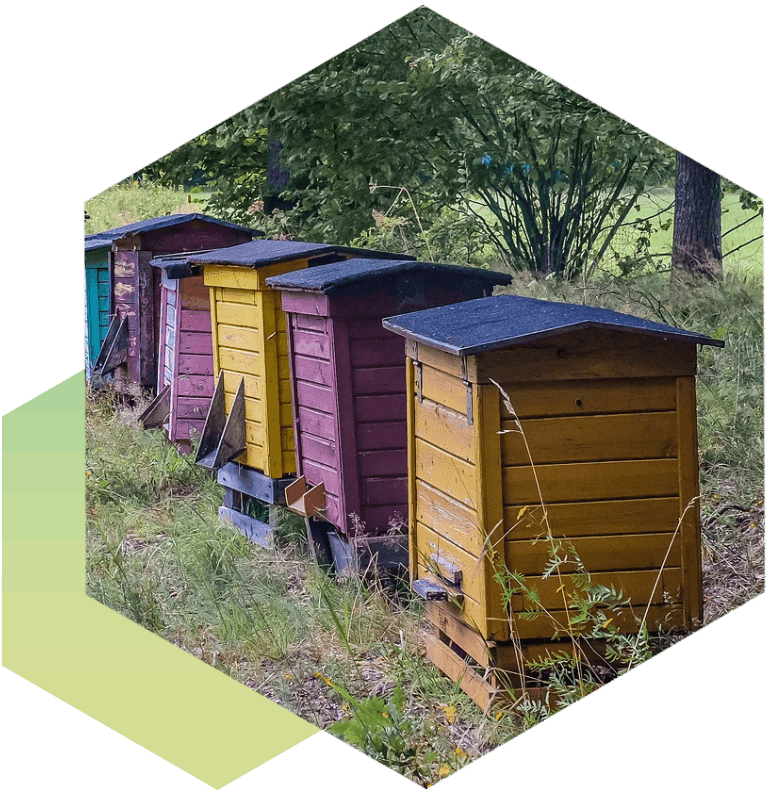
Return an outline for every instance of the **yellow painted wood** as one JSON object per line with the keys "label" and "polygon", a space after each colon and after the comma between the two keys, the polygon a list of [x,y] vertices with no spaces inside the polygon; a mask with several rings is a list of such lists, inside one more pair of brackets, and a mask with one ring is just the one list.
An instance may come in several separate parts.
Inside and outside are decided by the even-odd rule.
{"label": "yellow painted wood", "polygon": [[500,435],[500,394],[494,385],[473,385],[472,390],[474,425],[477,448],[477,462],[475,468],[475,487],[477,494],[477,521],[486,538],[482,556],[482,602],[484,606],[486,625],[480,631],[483,637],[506,641],[509,636],[508,616],[504,607],[501,588],[495,579],[495,574],[502,569],[505,562],[503,552],[504,542],[502,461]]}
{"label": "yellow painted wood", "polygon": [[238,289],[259,290],[259,284],[258,271],[246,267],[232,266],[209,265],[204,267],[203,277],[205,285],[231,289]]}
{"label": "yellow painted wood", "polygon": [[627,414],[560,417],[520,420],[524,439],[511,418],[501,421],[503,461],[504,465],[529,465],[529,458],[525,443],[525,438],[534,464],[637,459],[675,458],[677,454],[677,421],[675,412],[628,413]]}
{"label": "yellow painted wood", "polygon": [[460,379],[460,375],[456,376],[443,372],[424,363],[422,367],[422,392],[423,398],[445,406],[466,416],[466,388],[464,382]]}
{"label": "yellow painted wood", "polygon": [[665,341],[641,334],[595,329],[587,329],[564,334],[523,346],[488,352],[476,356],[478,381],[486,382],[490,377],[510,391],[511,383],[519,382],[650,377],[672,377],[696,374],[696,348],[694,344],[677,341]]}
{"label": "yellow painted wood", "polygon": [[217,383],[221,368],[220,366],[218,350],[218,309],[217,290],[214,286],[209,289],[210,314],[211,318],[212,347],[213,359],[214,378]]}
{"label": "yellow painted wood", "polygon": [[264,441],[264,473],[273,478],[280,478],[282,474],[282,453],[280,427],[280,402],[276,320],[275,315],[275,292],[262,293],[260,323],[263,354],[259,358],[260,365],[259,372],[261,379],[265,406]]}
{"label": "yellow painted wood", "polygon": [[[564,537],[674,532],[679,516],[679,499],[675,497],[651,498],[551,504],[547,504],[548,523],[554,537]],[[532,539],[545,534],[540,504],[531,504],[523,506],[518,505],[505,507],[504,514],[505,528],[509,539]]]}
{"label": "yellow painted wood", "polygon": [[[507,383],[507,394],[517,415],[521,418],[662,411],[672,411],[676,409],[676,378],[647,378],[638,379],[572,380],[548,382],[544,385],[538,382]],[[509,417],[502,410],[503,418]]]}
{"label": "yellow painted wood", "polygon": [[257,375],[245,375],[224,371],[224,389],[227,394],[235,395],[240,382],[244,380],[244,397],[257,400],[261,398],[261,391],[260,380]]}
{"label": "yellow painted wood", "polygon": [[679,458],[678,462],[679,488],[679,507],[682,553],[682,565],[685,591],[684,608],[686,624],[690,628],[700,623],[703,613],[703,606],[699,493],[699,472],[695,381],[693,377],[682,377],[677,380],[677,403]]}
{"label": "yellow painted wood", "polygon": [[[255,295],[256,301],[255,305],[245,305],[237,303],[225,302],[219,298],[217,300],[217,311],[218,315],[217,319],[219,323],[242,327],[258,329],[258,308],[260,305],[260,295]],[[216,291],[220,292],[223,290],[219,289]]]}
{"label": "yellow painted wood", "polygon": [[[246,397],[244,400],[245,404],[246,430],[248,425],[254,424],[261,428],[256,431],[263,432],[263,419],[264,409],[262,401]],[[225,392],[225,402],[228,414],[233,404],[234,395],[229,393]],[[260,439],[257,444],[264,445]],[[254,439],[250,442],[256,442]]]}
{"label": "yellow painted wood", "polygon": [[223,346],[249,351],[258,352],[261,348],[261,341],[258,329],[219,323],[218,326],[218,343]]}
{"label": "yellow painted wood", "polygon": [[[481,625],[486,622],[486,611],[483,605],[482,605],[470,596],[464,593],[459,605],[454,601],[450,603],[451,611],[466,624],[470,626],[478,632],[481,632]],[[422,562],[421,558],[417,554],[415,565],[417,578],[429,580],[430,582],[440,584],[439,578],[433,574],[431,568]]]}
{"label": "yellow painted wood", "polygon": [[491,664],[493,643],[489,643],[478,633],[453,616],[447,607],[438,602],[427,602],[425,606],[426,615],[430,623],[447,638],[454,642],[466,652],[480,665],[484,668],[488,668]]}
{"label": "yellow painted wood", "polygon": [[416,438],[416,474],[418,478],[429,483],[437,489],[467,506],[476,509],[477,503],[476,482],[474,466],[460,459],[437,447]]}
{"label": "yellow painted wood", "polygon": [[415,526],[415,521],[426,525],[452,542],[459,545],[475,557],[479,557],[485,545],[484,540],[485,534],[478,526],[476,512],[413,476],[411,480],[415,487],[415,516],[410,518],[410,524]]}
{"label": "yellow painted wood", "polygon": [[[460,357],[435,349],[424,344],[418,344],[410,339],[406,339],[406,354],[424,364],[460,380],[462,376],[462,365]],[[476,356],[467,357],[468,380],[473,382],[476,372]]]}
{"label": "yellow painted wood", "polygon": [[[452,454],[473,464],[476,457],[476,441],[474,429],[468,425],[466,416],[429,399],[423,399],[422,403],[415,400],[415,432],[416,436],[446,450]],[[464,403],[466,398],[464,389]]]}
{"label": "yellow painted wood", "polygon": [[408,515],[409,535],[408,539],[409,555],[409,573],[411,584],[417,578],[417,525],[416,521],[417,505],[419,503],[416,485],[415,415],[416,394],[415,389],[415,365],[410,359],[406,359],[406,413],[407,435],[408,473]]}
{"label": "yellow painted wood", "polygon": [[257,280],[257,284],[256,288],[260,290],[265,294],[277,294],[278,301],[282,301],[279,293],[270,290],[265,281],[270,277],[307,268],[308,264],[308,259],[295,259],[288,261],[282,262],[272,265],[259,268],[256,272]]}
{"label": "yellow painted wood", "polygon": [[219,363],[221,368],[226,371],[234,372],[258,376],[262,369],[260,361],[261,357],[258,353],[229,348],[219,345]]}
{"label": "yellow painted wood", "polygon": [[[536,465],[535,469],[542,492],[543,502],[547,504],[562,502],[605,500],[612,498],[666,497],[679,494],[678,467],[676,459],[659,459],[655,460],[640,460]],[[505,505],[509,506],[540,503],[532,468],[528,466],[503,467],[503,488]]]}
{"label": "yellow painted wood", "polygon": [[221,290],[221,300],[226,302],[243,304],[248,305],[255,305],[255,292],[250,289],[235,289],[223,287]]}
{"label": "yellow painted wood", "polygon": [[[417,524],[417,541],[416,550],[418,563],[428,570],[433,578],[438,581],[445,578],[445,564],[451,565],[461,570],[462,575],[461,592],[481,604],[484,598],[483,561],[471,555],[459,546],[449,541],[430,528],[422,524]],[[451,580],[447,579],[448,585]]]}
{"label": "yellow painted wood", "polygon": [[[668,568],[663,570],[657,569],[591,573],[590,580],[591,584],[613,587],[631,602],[634,607],[648,604],[661,605],[668,600],[677,604],[681,603],[682,572],[680,568]],[[563,609],[565,602],[573,603],[573,597],[586,597],[582,582],[570,574],[564,574],[560,577],[556,575],[545,578],[538,576],[528,576],[524,584],[537,595],[543,608],[550,610]],[[512,608],[515,613],[535,607],[524,591],[512,596]]]}
{"label": "yellow painted wood", "polygon": [[[681,541],[679,536],[674,537],[672,533],[635,535],[578,537],[569,540],[558,552],[559,557],[567,556],[573,562],[560,568],[561,573],[578,572],[577,557],[588,572],[619,572],[643,569],[660,569],[667,556],[666,567],[681,567]],[[523,540],[505,541],[505,559],[509,570],[527,575],[542,575],[551,556],[555,549],[547,539],[537,541]]]}

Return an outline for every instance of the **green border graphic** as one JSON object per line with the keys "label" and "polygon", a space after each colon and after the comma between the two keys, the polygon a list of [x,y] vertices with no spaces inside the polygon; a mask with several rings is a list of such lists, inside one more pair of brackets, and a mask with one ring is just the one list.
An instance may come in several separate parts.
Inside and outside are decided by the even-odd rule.
{"label": "green border graphic", "polygon": [[[331,787],[338,792],[413,788],[402,779],[84,596],[81,245],[78,203],[414,7],[412,0],[363,5],[349,0],[271,4],[150,3],[137,0],[125,7],[87,1],[47,8],[20,5],[6,13],[5,127],[2,310],[3,509],[0,700],[0,781],[6,789],[180,790]],[[435,0],[432,7],[761,195],[765,195],[763,72],[764,8],[708,9],[699,4],[586,2],[508,3]],[[766,601],[764,595],[581,703],[441,783],[465,791],[481,785],[560,785],[575,789],[611,784],[629,790],[655,785],[720,789],[760,775],[765,693],[761,679]]]}

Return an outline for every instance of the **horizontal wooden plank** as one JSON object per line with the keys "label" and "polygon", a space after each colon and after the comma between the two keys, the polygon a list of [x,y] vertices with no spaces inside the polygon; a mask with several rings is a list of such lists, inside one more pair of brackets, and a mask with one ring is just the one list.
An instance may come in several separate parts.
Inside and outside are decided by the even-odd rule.
{"label": "horizontal wooden plank", "polygon": [[407,477],[398,478],[370,478],[362,479],[361,486],[363,504],[367,505],[376,506],[407,503]]}
{"label": "horizontal wooden plank", "polygon": [[327,440],[313,436],[305,433],[302,437],[302,462],[309,461],[317,462],[330,468],[338,469],[338,455],[336,442],[332,440]]}
{"label": "horizontal wooden plank", "polygon": [[463,504],[430,486],[419,479],[416,479],[416,518],[419,523],[427,526],[476,557],[482,553],[485,547],[485,534],[479,527],[476,512]]}
{"label": "horizontal wooden plank", "polygon": [[404,345],[404,338],[390,334],[388,338],[350,340],[350,358],[352,368],[362,368],[378,366],[395,366],[400,364],[404,367],[405,358]]}
{"label": "horizontal wooden plank", "polygon": [[460,376],[456,377],[422,364],[422,394],[423,398],[445,406],[459,413],[466,415],[467,400],[466,387]]}
{"label": "horizontal wooden plank", "polygon": [[339,496],[341,495],[341,483],[338,470],[334,467],[325,466],[313,460],[309,460],[302,456],[301,464],[302,472],[308,480],[315,484],[323,483],[327,492]]}
{"label": "horizontal wooden plank", "polygon": [[[609,618],[613,619],[611,626],[617,627],[621,632],[632,634],[637,632],[638,626],[647,611],[647,625],[650,632],[656,632],[662,627],[667,630],[676,630],[684,627],[684,614],[681,608],[663,605],[664,606],[651,606],[647,609],[641,606],[636,609],[628,609],[621,612],[609,611]],[[549,639],[553,637],[556,623],[564,630],[567,626],[567,612],[563,610],[555,610],[529,619],[513,618],[513,633],[520,640],[528,640]]]}
{"label": "horizontal wooden plank", "polygon": [[[244,401],[245,405],[245,415],[247,423],[254,423],[260,425],[263,423],[263,404],[261,401],[245,397]],[[224,396],[227,414],[228,415],[231,409],[234,399],[233,395],[225,392]],[[262,444],[261,440],[258,444]]]}
{"label": "horizontal wooden plank", "polygon": [[221,369],[233,372],[255,375],[259,370],[259,357],[258,353],[218,346],[218,364]]}
{"label": "horizontal wooden plank", "polygon": [[331,364],[329,361],[323,361],[318,359],[296,354],[293,358],[293,364],[296,379],[319,384],[330,387],[334,385]]}
{"label": "horizontal wooden plank", "polygon": [[186,331],[179,334],[178,343],[179,353],[198,354],[212,356],[212,338],[210,332],[192,332]]}
{"label": "horizontal wooden plank", "polygon": [[474,464],[476,456],[476,438],[475,427],[469,425],[466,416],[429,399],[424,399],[420,403],[416,399],[414,405],[415,429],[416,436],[468,462]]}
{"label": "horizontal wooden plank", "polygon": [[292,404],[292,385],[290,379],[285,379],[280,379],[278,389],[280,403]]}
{"label": "horizontal wooden plank", "polygon": [[99,282],[97,288],[97,292],[100,297],[108,297],[110,293],[110,289],[108,281]]}
{"label": "horizontal wooden plank", "polygon": [[407,422],[400,420],[382,422],[360,423],[356,425],[356,439],[358,451],[393,448],[406,448],[407,442]]}
{"label": "horizontal wooden plank", "polygon": [[400,504],[388,504],[380,506],[366,505],[361,505],[361,517],[365,527],[366,535],[385,534],[393,530],[402,530],[407,531],[407,502]]}
{"label": "horizontal wooden plank", "polygon": [[212,396],[214,383],[213,378],[209,376],[185,375],[177,375],[176,380],[179,396]]}
{"label": "horizontal wooden plank", "polygon": [[189,419],[179,419],[175,421],[175,439],[180,440],[197,440],[202,434],[205,422],[204,418],[193,420]]}
{"label": "horizontal wooden plank", "polygon": [[219,507],[219,515],[222,522],[231,525],[251,541],[259,545],[267,548],[271,546],[273,530],[275,529],[266,523],[224,506]]}
{"label": "horizontal wooden plank", "polygon": [[213,375],[213,360],[212,355],[204,355],[178,354],[177,370],[180,374],[203,375]]}
{"label": "horizontal wooden plank", "polygon": [[201,332],[211,332],[211,320],[210,311],[206,310],[198,310],[182,309],[181,314],[180,328],[182,331]]}
{"label": "horizontal wooden plank", "polygon": [[230,303],[238,303],[248,305],[255,305],[255,291],[248,289],[239,289],[223,287],[221,290],[221,297],[222,301]]}
{"label": "horizontal wooden plank", "polygon": [[223,371],[224,381],[224,391],[229,394],[234,395],[238,388],[241,381],[244,381],[244,396],[253,399],[261,399],[261,394],[260,377],[253,374],[245,374]]}
{"label": "horizontal wooden plank", "polygon": [[297,464],[295,452],[293,448],[289,449],[283,449],[281,454],[283,470],[283,475],[294,475],[297,471]]}
{"label": "horizontal wooden plank", "polygon": [[246,450],[244,454],[237,458],[237,460],[250,467],[256,470],[263,470],[265,462],[265,460],[262,446],[253,444],[248,442]]}
{"label": "horizontal wooden plank", "polygon": [[587,598],[588,586],[603,586],[613,588],[631,602],[634,607],[647,604],[661,605],[665,602],[680,602],[682,593],[681,568],[668,568],[663,570],[643,570],[591,573],[588,584],[584,578],[568,574],[560,576],[555,574],[547,578],[539,576],[527,576],[524,582],[525,586],[520,593],[512,595],[511,605],[514,612],[535,608],[528,591],[538,598],[541,606],[547,610],[552,610],[576,607],[578,601]]}
{"label": "horizontal wooden plank", "polygon": [[247,351],[261,352],[261,332],[254,328],[219,323],[217,326],[217,341],[219,346],[239,349]]}
{"label": "horizontal wooden plank", "polygon": [[[445,608],[455,617],[459,618],[469,626],[475,629],[478,633],[487,634],[487,622],[484,614],[486,612],[483,606],[471,597],[464,595],[460,605],[454,602]],[[436,579],[425,565],[419,561],[415,563],[416,573],[416,579],[424,579],[435,581]]]}
{"label": "horizontal wooden plank", "polygon": [[395,449],[363,451],[358,452],[358,463],[360,476],[368,477],[384,475],[393,475],[400,474],[404,476],[407,472],[407,451],[404,446],[402,449]]}
{"label": "horizontal wooden plank", "polygon": [[[503,465],[528,465],[531,457],[535,464],[581,461],[585,462],[596,461],[673,458],[677,456],[676,412],[654,412],[611,415],[602,415],[528,419],[521,420],[524,439],[511,418],[501,422]],[[528,457],[525,439],[530,452]]]}
{"label": "horizontal wooden plank", "polygon": [[206,286],[218,287],[230,289],[256,289],[259,282],[258,271],[244,267],[230,266],[231,267],[219,266],[206,266],[204,269],[204,282]]}
{"label": "horizontal wooden plank", "polygon": [[184,397],[180,396],[177,401],[175,413],[179,418],[204,419],[206,418],[210,404],[210,398],[188,397]]}
{"label": "horizontal wooden plank", "polygon": [[[642,412],[676,410],[676,378],[642,378],[630,379],[584,380],[548,382],[544,385],[528,382],[508,383],[507,394],[516,413],[520,418],[535,417]],[[502,417],[507,413],[502,406]]]}
{"label": "horizontal wooden plank", "polygon": [[[356,340],[360,339],[371,340],[387,340],[394,337],[391,331],[384,328],[379,318],[374,319],[352,319],[347,322],[349,338]],[[402,338],[402,353],[404,357],[405,342]]]}
{"label": "horizontal wooden plank", "polygon": [[491,378],[505,387],[507,383],[538,381],[619,378],[694,376],[696,368],[696,345],[678,341],[665,341],[645,334],[613,331],[593,328],[566,333],[524,346],[488,352],[476,356],[478,381],[486,382]]}
{"label": "horizontal wooden plank", "polygon": [[113,272],[115,278],[135,278],[136,274],[136,263],[135,259],[128,259],[115,257]]}
{"label": "horizontal wooden plank", "polygon": [[496,697],[496,689],[464,660],[444,643],[434,636],[426,635],[425,640],[425,656],[449,678],[454,681],[483,712],[487,711]]}
{"label": "horizontal wooden plank", "polygon": [[321,412],[332,415],[336,412],[334,393],[331,388],[311,382],[297,381],[296,384],[297,404],[304,407],[308,407]]}
{"label": "horizontal wooden plank", "polygon": [[217,324],[223,324],[251,328],[260,328],[260,321],[259,310],[257,306],[217,301],[216,304],[216,318]]}
{"label": "horizontal wooden plank", "polygon": [[404,393],[406,388],[405,379],[405,369],[403,365],[372,368],[356,368],[352,370],[353,392],[357,395],[384,394],[395,394]]}
{"label": "horizontal wooden plank", "polygon": [[297,355],[328,360],[330,353],[330,341],[327,334],[310,332],[306,330],[294,329],[292,336],[293,353]]}
{"label": "horizontal wooden plank", "polygon": [[97,280],[99,284],[104,283],[109,283],[109,272],[107,267],[97,267]]}
{"label": "horizontal wooden plank", "polygon": [[[615,535],[629,533],[659,533],[675,530],[679,516],[679,501],[677,497],[667,497],[550,504],[546,507],[548,524],[554,537],[569,537],[595,535]],[[504,509],[504,531],[513,539],[534,538],[546,533],[540,505],[529,504],[524,506],[509,506]]]}
{"label": "horizontal wooden plank", "polygon": [[454,642],[484,668],[490,667],[490,653],[488,645],[481,635],[453,616],[445,606],[438,602],[426,602],[425,607],[427,619],[436,629],[445,634],[447,638]]}
{"label": "horizontal wooden plank", "polygon": [[477,509],[477,499],[475,469],[473,465],[417,438],[415,444],[415,469],[416,477],[472,509]]}
{"label": "horizontal wooden plank", "polygon": [[[665,497],[678,494],[678,468],[676,460],[657,460],[645,460],[535,465],[535,470],[539,482],[544,503],[604,500],[626,498]],[[503,483],[504,505],[512,506],[540,502],[531,466],[503,468]]]}
{"label": "horizontal wooden plank", "polygon": [[117,302],[135,304],[137,301],[136,284],[134,279],[115,278],[113,285],[113,292]]}
{"label": "horizontal wooden plank", "polygon": [[386,394],[388,395],[360,396],[354,398],[354,413],[356,421],[361,422],[388,421],[393,420],[406,420],[406,399],[405,394]]}
{"label": "horizontal wooden plank", "polygon": [[[573,550],[588,572],[624,571],[654,569],[660,569],[668,552],[666,567],[680,567],[681,561],[679,533],[672,541],[673,533],[635,535],[576,537],[563,544],[558,556],[575,560]],[[542,575],[554,548],[549,541],[544,539],[539,541],[519,540],[505,542],[505,562],[510,570],[524,574]],[[562,573],[577,571],[577,566],[569,563],[561,568]]]}
{"label": "horizontal wooden plank", "polygon": [[328,321],[326,317],[322,316],[317,316],[297,313],[292,315],[292,326],[299,329],[303,329],[323,333],[327,332]]}
{"label": "horizontal wooden plank", "polygon": [[[413,357],[429,368],[435,369],[448,375],[452,378],[460,380],[462,376],[462,362],[459,356],[449,354],[433,348],[425,344],[406,340],[406,353],[409,357]],[[470,356],[467,360],[467,364],[474,368],[476,356]],[[417,344],[417,356],[412,350]]]}
{"label": "horizontal wooden plank", "polygon": [[330,440],[336,440],[336,421],[333,415],[315,410],[299,403],[298,414],[299,422],[299,430],[303,433],[307,433],[314,436]]}

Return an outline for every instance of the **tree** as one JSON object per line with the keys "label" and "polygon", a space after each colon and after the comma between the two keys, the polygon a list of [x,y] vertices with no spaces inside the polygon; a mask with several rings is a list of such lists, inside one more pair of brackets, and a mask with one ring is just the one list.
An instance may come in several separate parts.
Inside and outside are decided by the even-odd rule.
{"label": "tree", "polygon": [[697,278],[704,277],[714,280],[722,277],[721,190],[720,176],[684,154],[677,152],[676,159],[677,163],[672,261],[672,271],[679,273],[683,272]]}
{"label": "tree", "polygon": [[[201,162],[217,177],[218,200],[242,215],[253,201],[252,189],[264,184],[263,140],[269,135],[283,145],[279,164],[291,174],[282,198],[297,202],[292,216],[303,236],[347,243],[375,224],[374,214],[387,211],[393,195],[376,187],[404,187],[427,226],[448,207],[471,217],[500,256],[515,265],[562,275],[574,274],[603,255],[615,232],[647,188],[660,182],[671,164],[671,151],[633,127],[426,8],[418,9],[189,144],[189,160]],[[255,168],[252,152],[240,160],[243,141],[253,141],[263,164]]]}

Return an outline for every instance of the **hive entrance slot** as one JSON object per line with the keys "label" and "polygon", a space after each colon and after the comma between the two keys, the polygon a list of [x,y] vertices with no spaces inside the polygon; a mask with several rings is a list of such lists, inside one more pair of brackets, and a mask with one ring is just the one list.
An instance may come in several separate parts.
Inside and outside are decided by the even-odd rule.
{"label": "hive entrance slot", "polygon": [[284,489],[287,508],[292,511],[306,518],[314,517],[325,510],[326,504],[325,488],[323,482],[310,488],[304,475]]}

